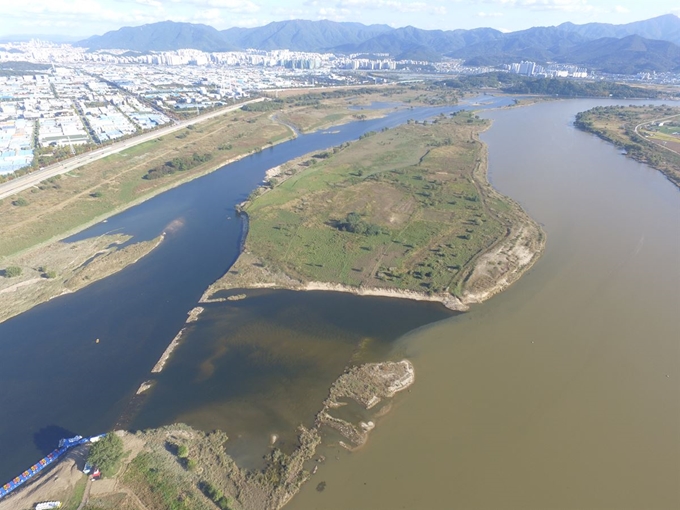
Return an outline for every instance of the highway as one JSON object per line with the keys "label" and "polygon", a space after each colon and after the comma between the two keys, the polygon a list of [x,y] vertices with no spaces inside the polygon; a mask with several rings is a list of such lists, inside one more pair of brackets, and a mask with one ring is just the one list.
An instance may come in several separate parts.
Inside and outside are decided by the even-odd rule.
{"label": "highway", "polygon": [[243,105],[263,101],[268,98],[258,98],[226,108],[207,113],[169,126],[141,134],[132,138],[73,157],[61,162],[50,165],[28,174],[4,183],[0,184],[0,200],[37,185],[41,182],[54,176],[66,173],[92,162],[154,139],[180,130],[191,124],[199,123],[241,108]]}

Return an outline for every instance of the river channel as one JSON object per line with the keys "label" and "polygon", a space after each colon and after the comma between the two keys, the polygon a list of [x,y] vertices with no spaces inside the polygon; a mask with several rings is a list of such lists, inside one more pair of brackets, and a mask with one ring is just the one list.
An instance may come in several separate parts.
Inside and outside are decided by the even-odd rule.
{"label": "river channel", "polygon": [[[508,290],[467,313],[452,316],[433,305],[317,293],[256,292],[243,301],[209,306],[193,333],[171,359],[144,407],[132,420],[133,427],[153,426],[181,419],[207,429],[222,425],[235,443],[233,453],[245,463],[257,463],[250,450],[274,433],[285,435],[293,422],[310,418],[316,401],[345,361],[409,357],[416,367],[416,382],[409,393],[397,396],[393,410],[380,420],[366,447],[354,453],[325,446],[326,463],[287,508],[294,510],[333,509],[672,509],[680,507],[680,268],[680,194],[660,173],[623,157],[615,148],[571,126],[575,114],[608,100],[572,100],[485,113],[495,124],[482,137],[489,147],[490,179],[495,187],[516,200],[543,225],[548,237],[546,252],[533,269]],[[221,275],[237,255],[241,227],[232,210],[261,180],[265,170],[304,153],[342,143],[368,131],[439,113],[435,110],[410,110],[379,120],[350,124],[280,145],[163,194],[79,235],[84,238],[120,228],[141,240],[155,237],[172,223],[166,243],[140,262],[75,294],[58,298],[0,325],[0,478],[8,479],[27,467],[66,433],[96,434],[113,426],[208,284]]]}
{"label": "river channel", "polygon": [[[360,121],[309,134],[267,149],[158,196],[73,236],[70,241],[115,232],[132,234],[135,241],[151,239],[166,231],[166,240],[149,255],[123,271],[71,295],[62,296],[0,324],[0,480],[8,481],[57,446],[58,439],[77,434],[90,435],[109,430],[120,420],[140,384],[151,377],[149,372],[180,328],[206,288],[227,270],[237,257],[243,225],[233,211],[263,179],[266,170],[307,153],[353,140],[367,132],[462,109],[458,107],[400,109],[381,119]],[[377,350],[365,349],[366,354],[382,352],[381,342],[392,341],[413,328],[450,315],[441,309],[434,312],[431,305],[409,307],[410,319],[400,321],[397,328],[384,328],[381,333],[365,319],[365,328],[340,328],[330,318],[317,317],[313,333],[300,321],[296,322],[305,337],[329,338],[327,332],[342,329],[327,345],[326,355],[337,357],[333,369],[314,380],[324,391],[360,343],[369,338]],[[161,406],[157,414],[148,411],[140,416],[140,423],[169,423],[188,411],[186,402],[177,398],[174,411]],[[223,397],[239,394],[241,400],[251,399],[256,387],[228,380]],[[339,305],[357,308],[356,301],[327,297],[327,310],[336,310]],[[262,383],[265,378],[260,365],[254,362],[252,374],[239,373],[249,381],[259,374]],[[393,310],[384,309],[385,317],[403,313],[404,303],[399,302]],[[508,98],[490,98],[491,103],[500,106],[512,103]],[[271,321],[267,334],[281,337]],[[312,404],[304,404],[301,416],[307,417]],[[369,309],[374,301],[366,298],[360,306]],[[208,396],[195,402],[207,404]],[[242,358],[226,357],[239,363]],[[160,403],[164,394],[159,385]]]}
{"label": "river channel", "polygon": [[[520,202],[530,215],[544,225],[548,240],[546,252],[533,269],[510,289],[468,312],[407,335],[394,347],[409,354],[418,375],[411,394],[399,398],[397,407],[376,427],[367,447],[353,454],[328,448],[326,464],[288,507],[292,510],[389,509],[647,509],[668,510],[680,508],[680,192],[658,172],[622,156],[616,148],[571,126],[576,113],[612,101],[572,100],[486,113],[494,125],[482,136],[489,148],[489,179],[498,190]],[[327,482],[322,492],[315,490],[320,481]]]}

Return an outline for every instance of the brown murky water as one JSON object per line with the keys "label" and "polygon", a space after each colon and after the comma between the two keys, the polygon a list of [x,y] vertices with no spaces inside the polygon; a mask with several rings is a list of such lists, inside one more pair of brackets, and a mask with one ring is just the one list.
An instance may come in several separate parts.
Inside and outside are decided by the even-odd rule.
{"label": "brown murky water", "polygon": [[[491,181],[500,191],[518,200],[544,227],[548,236],[547,252],[531,272],[509,290],[473,310],[403,338],[397,347],[406,351],[415,364],[417,378],[410,394],[399,396],[394,410],[380,421],[366,448],[353,454],[328,448],[328,460],[288,508],[292,510],[379,509],[680,509],[680,192],[655,171],[621,156],[615,148],[570,126],[575,113],[606,102],[580,99],[487,114],[495,123],[483,140],[489,144]],[[320,481],[327,482],[324,492],[314,490]]]}

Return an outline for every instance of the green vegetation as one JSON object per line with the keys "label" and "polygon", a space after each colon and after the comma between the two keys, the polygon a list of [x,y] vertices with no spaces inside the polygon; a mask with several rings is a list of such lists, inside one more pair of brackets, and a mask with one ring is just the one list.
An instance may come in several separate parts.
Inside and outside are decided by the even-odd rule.
{"label": "green vegetation", "polygon": [[88,458],[88,461],[99,468],[105,477],[110,477],[115,475],[119,467],[119,463],[123,456],[123,442],[115,433],[111,432],[92,445]]}
{"label": "green vegetation", "polygon": [[[355,212],[349,212],[344,220],[337,223],[338,230],[371,236],[379,235],[383,232],[379,225],[366,222],[361,215]],[[362,171],[357,172],[359,176],[363,175]]]}
{"label": "green vegetation", "polygon": [[660,92],[656,90],[638,87],[632,87],[627,85],[605,81],[592,82],[553,78],[532,78],[510,73],[496,72],[478,75],[466,76],[440,82],[448,87],[465,90],[470,90],[485,87],[496,88],[508,94],[526,94],[547,95],[563,97],[603,97],[626,98],[652,98],[660,96]]}
{"label": "green vegetation", "polygon": [[202,155],[194,153],[191,158],[185,157],[177,157],[151,169],[147,173],[143,178],[149,180],[156,179],[179,172],[187,171],[201,164],[212,160],[213,156],[211,153],[206,153]]}
{"label": "green vegetation", "polygon": [[284,101],[276,99],[277,100],[265,101],[260,102],[247,104],[241,107],[241,110],[248,112],[265,112],[277,110],[281,109],[284,105]]}
{"label": "green vegetation", "polygon": [[22,270],[21,267],[15,266],[8,266],[4,271],[4,276],[7,278],[11,278],[20,276],[22,274]]}
{"label": "green vegetation", "polygon": [[234,286],[255,284],[264,278],[281,275],[299,282],[325,282],[357,287],[384,287],[438,295],[463,294],[477,257],[508,235],[509,226],[521,223],[516,208],[490,190],[483,177],[484,151],[476,136],[488,123],[469,113],[463,113],[429,124],[413,123],[366,136],[356,142],[338,147],[322,155],[307,156],[285,166],[273,189],[263,190],[243,208],[251,218],[244,259],[214,288],[219,288],[231,278],[238,278]]}
{"label": "green vegetation", "polygon": [[182,444],[178,446],[177,451],[177,456],[181,459],[186,459],[188,456],[188,448],[187,446]]}
{"label": "green vegetation", "polygon": [[189,491],[183,490],[181,485],[174,482],[171,477],[167,476],[167,472],[158,461],[157,457],[147,451],[136,456],[129,465],[123,480],[134,489],[136,488],[140,491],[135,491],[139,496],[144,498],[152,508],[160,508],[170,510],[191,510],[196,508],[193,494]]}
{"label": "green vegetation", "polygon": [[620,106],[597,107],[577,114],[574,125],[580,129],[592,133],[624,150],[627,156],[658,169],[676,186],[680,187],[680,108],[668,106],[632,106]]}
{"label": "green vegetation", "polygon": [[214,502],[216,506],[222,510],[229,510],[231,509],[229,500],[222,492],[209,482],[202,482],[200,485],[203,492],[210,500]]}

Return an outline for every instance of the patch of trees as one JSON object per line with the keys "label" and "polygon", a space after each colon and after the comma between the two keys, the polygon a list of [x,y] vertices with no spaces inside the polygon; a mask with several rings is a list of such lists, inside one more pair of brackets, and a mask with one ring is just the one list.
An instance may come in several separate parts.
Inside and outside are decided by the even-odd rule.
{"label": "patch of trees", "polygon": [[205,481],[200,484],[202,492],[222,510],[230,510],[230,504],[229,500],[222,492],[209,482]]}
{"label": "patch of trees", "polygon": [[245,104],[240,109],[247,112],[264,112],[282,109],[285,101],[278,99],[267,101],[267,100],[254,103]]}
{"label": "patch of trees", "polygon": [[119,461],[123,458],[124,451],[122,439],[113,432],[109,432],[101,439],[92,445],[89,453],[88,460],[91,464],[99,468],[104,476],[113,476],[117,470]]}
{"label": "patch of trees", "polygon": [[143,177],[144,179],[151,180],[156,179],[179,172],[186,171],[191,169],[203,163],[210,161],[213,157],[211,153],[206,153],[202,155],[194,153],[192,157],[177,157],[149,170]]}
{"label": "patch of trees", "polygon": [[376,131],[369,131],[359,136],[359,140],[361,140],[367,138],[376,134]]}
{"label": "patch of trees", "polygon": [[3,272],[3,276],[7,278],[10,278],[19,276],[22,274],[22,270],[20,267],[16,266],[8,266]]}
{"label": "patch of trees", "polygon": [[657,97],[661,94],[658,91],[605,81],[593,82],[553,78],[533,78],[505,72],[494,72],[471,76],[464,76],[454,79],[437,82],[444,86],[459,89],[470,89],[486,87],[499,88],[505,93],[516,94],[531,94],[550,95],[568,97],[603,97],[626,98],[644,98]]}
{"label": "patch of trees", "polygon": [[384,232],[381,227],[375,224],[367,222],[363,219],[361,215],[355,212],[350,212],[343,221],[337,222],[337,227],[339,230],[363,235],[372,236],[379,235]]}

